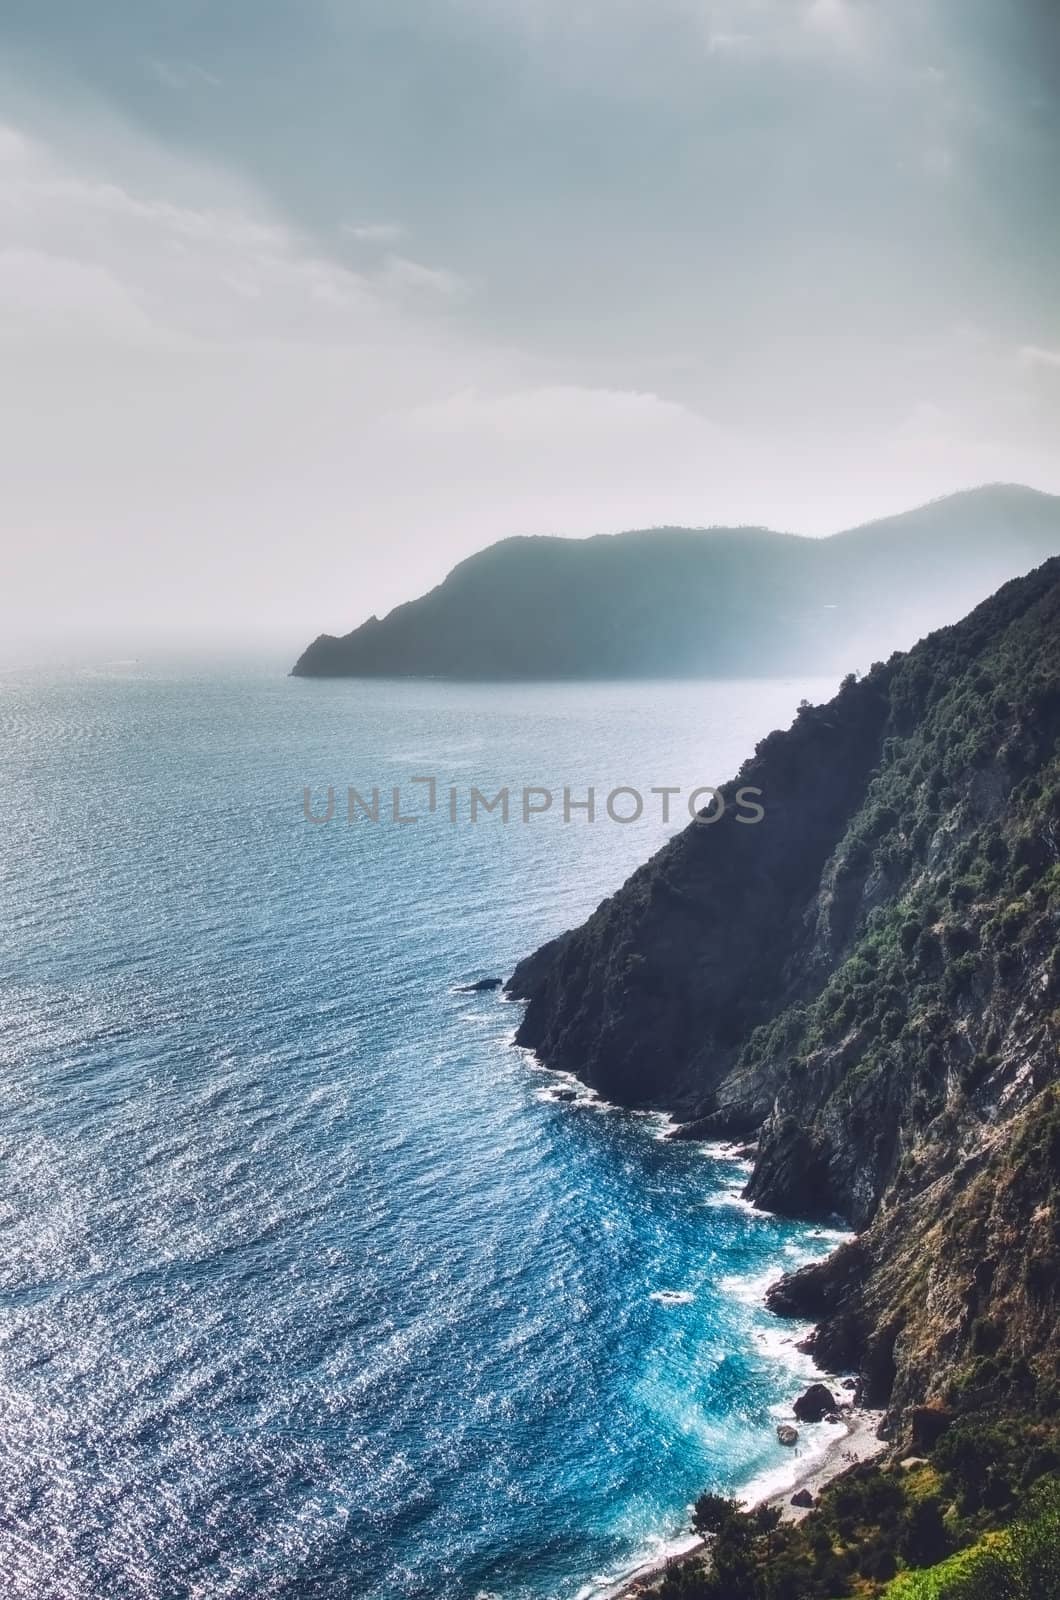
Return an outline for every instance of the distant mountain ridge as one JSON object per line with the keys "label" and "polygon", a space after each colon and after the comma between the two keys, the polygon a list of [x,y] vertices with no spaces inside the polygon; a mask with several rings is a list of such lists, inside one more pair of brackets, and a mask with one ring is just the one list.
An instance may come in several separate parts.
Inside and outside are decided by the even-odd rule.
{"label": "distant mountain ridge", "polygon": [[341,637],[322,634],[298,657],[293,676],[444,677],[463,679],[555,679],[731,677],[837,672],[908,646],[933,628],[956,620],[1003,583],[1060,552],[1060,498],[1018,485],[995,485],[957,493],[914,510],[819,539],[754,528],[661,528],[579,539],[544,536],[506,538],[459,563],[438,587]]}

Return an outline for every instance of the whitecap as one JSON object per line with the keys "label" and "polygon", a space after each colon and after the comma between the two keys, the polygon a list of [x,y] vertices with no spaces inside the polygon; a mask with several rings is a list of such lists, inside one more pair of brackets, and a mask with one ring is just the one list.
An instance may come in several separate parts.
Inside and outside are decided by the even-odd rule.
{"label": "whitecap", "polygon": [[826,1457],[835,1434],[831,1429],[821,1436],[815,1428],[812,1435],[800,1430],[797,1456],[789,1447],[778,1447],[785,1450],[785,1458],[761,1471],[737,1492],[737,1497],[745,1507],[749,1507],[780,1494],[791,1488]]}
{"label": "whitecap", "polygon": [[744,1196],[741,1187],[732,1187],[717,1192],[707,1197],[703,1203],[707,1208],[725,1208],[732,1207],[743,1211],[753,1217],[764,1220],[772,1220],[770,1214],[754,1206],[753,1202]]}
{"label": "whitecap", "polygon": [[702,1542],[697,1534],[684,1534],[671,1539],[657,1538],[644,1548],[643,1554],[627,1567],[608,1574],[599,1574],[577,1591],[574,1600],[616,1600],[631,1582],[638,1578],[647,1577],[657,1572],[661,1575],[666,1561],[694,1549]]}
{"label": "whitecap", "polygon": [[700,1146],[702,1154],[710,1159],[730,1165],[736,1165],[749,1170],[753,1167],[753,1160],[742,1152],[746,1149],[746,1142],[740,1143],[718,1140],[720,1141],[704,1141]]}
{"label": "whitecap", "polygon": [[722,1277],[717,1286],[726,1294],[744,1304],[760,1305],[767,1291],[784,1274],[775,1262],[766,1268],[751,1274],[733,1274]]}

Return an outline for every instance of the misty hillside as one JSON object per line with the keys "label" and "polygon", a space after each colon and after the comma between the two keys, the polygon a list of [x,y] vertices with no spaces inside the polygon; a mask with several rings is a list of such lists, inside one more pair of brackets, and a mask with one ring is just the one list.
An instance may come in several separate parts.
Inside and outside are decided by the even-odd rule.
{"label": "misty hillside", "polygon": [[959,493],[908,512],[819,540],[753,528],[653,529],[582,539],[519,536],[499,542],[460,563],[435,590],[341,636],[321,635],[305,650],[292,671],[299,676],[431,676],[490,679],[739,676],[840,671],[908,646],[933,628],[954,621],[1000,585],[1060,551],[1060,498],[1015,485],[997,485]]}

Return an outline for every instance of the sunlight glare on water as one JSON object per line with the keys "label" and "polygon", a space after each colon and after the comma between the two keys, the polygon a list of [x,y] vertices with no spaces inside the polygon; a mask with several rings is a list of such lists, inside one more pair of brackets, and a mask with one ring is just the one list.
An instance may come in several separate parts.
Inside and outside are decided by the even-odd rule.
{"label": "sunlight glare on water", "polygon": [[[449,824],[442,810],[411,825],[344,823],[340,794],[435,773],[440,785],[610,787],[722,783],[758,739],[832,685],[795,682],[511,687],[290,681],[272,664],[201,668],[124,663],[78,672],[0,676],[4,802],[0,1145],[0,1577],[11,1600],[263,1600],[267,1597],[571,1600],[687,1526],[687,1503],[707,1485],[732,1489],[785,1462],[772,1423],[805,1369],[759,1301],[769,1275],[828,1248],[829,1235],[731,1205],[745,1172],[732,1158],[661,1140],[658,1118],[555,1100],[555,1080],[509,1044],[517,1010],[498,995],[457,992],[470,978],[507,975],[517,958],[586,914],[668,835],[654,807],[632,826],[560,818]],[[316,828],[302,817],[303,785],[340,787],[339,817]]]}

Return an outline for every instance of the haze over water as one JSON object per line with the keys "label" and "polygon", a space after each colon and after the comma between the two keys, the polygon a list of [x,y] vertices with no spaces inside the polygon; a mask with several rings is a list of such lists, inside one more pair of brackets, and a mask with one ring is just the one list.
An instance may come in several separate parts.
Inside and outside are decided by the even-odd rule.
{"label": "haze over water", "polygon": [[[341,797],[347,783],[366,791],[423,776],[492,794],[499,785],[693,787],[725,781],[761,736],[834,686],[818,682],[509,687],[290,681],[278,662],[203,670],[118,662],[70,672],[0,675],[4,914],[0,930],[0,1588],[14,1600],[339,1600],[574,1599],[686,1526],[688,1501],[708,1485],[731,1490],[789,1466],[773,1425],[805,1369],[759,1299],[770,1274],[829,1247],[823,1232],[753,1213],[735,1201],[743,1168],[697,1147],[661,1142],[659,1119],[555,1100],[556,1080],[508,1045],[518,1012],[497,996],[455,992],[480,975],[506,976],[519,956],[585,915],[668,835],[656,804],[635,824],[538,819],[345,824]],[[315,828],[302,817],[303,784],[340,789],[336,820]]]}

